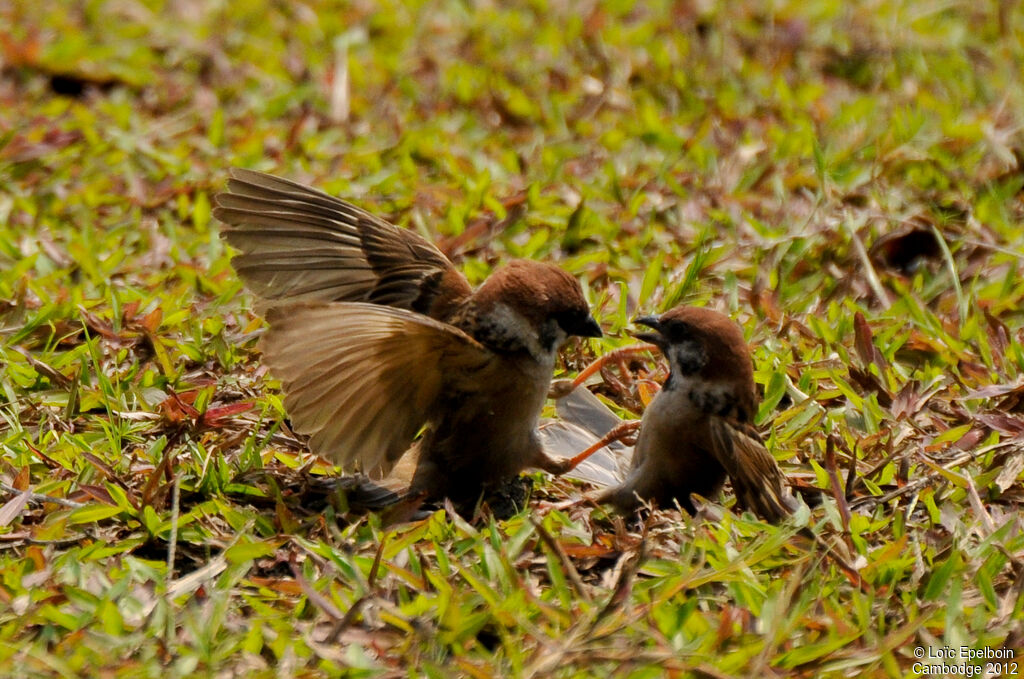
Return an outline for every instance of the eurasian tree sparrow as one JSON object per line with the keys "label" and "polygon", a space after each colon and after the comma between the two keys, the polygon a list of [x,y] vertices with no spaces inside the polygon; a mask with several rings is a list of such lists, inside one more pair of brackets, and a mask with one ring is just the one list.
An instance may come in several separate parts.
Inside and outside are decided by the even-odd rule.
{"label": "eurasian tree sparrow", "polygon": [[475,501],[483,489],[502,483],[529,467],[560,473],[567,464],[544,453],[536,429],[560,347],[568,336],[600,337],[601,330],[591,315],[577,279],[552,264],[517,259],[494,273],[476,291],[436,247],[410,230],[402,229],[345,202],[305,186],[265,174],[234,169],[226,193],[217,194],[215,216],[230,226],[223,237],[242,252],[231,261],[249,288],[264,300],[269,328],[262,341],[265,362],[282,383],[293,429],[309,436],[309,448],[338,462],[344,469],[382,477],[398,462],[410,478],[407,494]]}
{"label": "eurasian tree sparrow", "polygon": [[[670,376],[643,414],[628,470],[615,472],[616,458],[605,453],[605,462],[597,466],[621,479],[619,483],[597,494],[596,501],[612,503],[622,511],[633,511],[642,502],[653,501],[665,508],[677,503],[692,514],[691,492],[707,497],[718,491],[727,476],[731,479],[739,504],[774,522],[791,513],[796,506],[780,468],[763,444],[752,423],[757,403],[751,357],[739,326],[723,314],[704,308],[679,306],[659,316],[640,317],[635,321],[654,330],[635,335],[659,348],[669,361]],[[589,393],[572,399],[572,406],[560,407],[559,412],[570,417],[570,430],[556,435],[564,440],[585,441],[582,431],[593,431],[597,422],[608,428],[607,414],[598,414],[603,405]],[[545,437],[552,440],[556,433],[545,431]],[[575,457],[570,464],[580,463],[582,456]],[[594,476],[592,472],[583,476],[589,480]],[[574,416],[570,408],[578,408]]]}

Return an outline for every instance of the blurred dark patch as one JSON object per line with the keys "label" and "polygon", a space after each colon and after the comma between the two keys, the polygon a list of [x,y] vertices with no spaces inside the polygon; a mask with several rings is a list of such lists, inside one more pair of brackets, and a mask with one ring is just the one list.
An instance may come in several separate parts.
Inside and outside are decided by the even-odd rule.
{"label": "blurred dark patch", "polygon": [[49,77],[49,87],[55,94],[75,98],[80,98],[91,90],[107,93],[122,82],[111,78],[96,78],[73,74],[51,73]]}
{"label": "blurred dark patch", "polygon": [[878,265],[906,276],[911,276],[929,261],[938,261],[942,255],[942,248],[933,230],[928,227],[914,224],[905,226],[882,236],[871,246],[870,253],[871,259]]}
{"label": "blurred dark patch", "polygon": [[500,645],[501,638],[499,633],[494,626],[489,624],[481,629],[476,636],[477,641],[489,652],[494,652]]}
{"label": "blurred dark patch", "polygon": [[867,48],[854,48],[847,54],[830,47],[826,54],[826,59],[822,69],[825,74],[842,79],[859,88],[866,89],[870,88],[874,82],[878,71],[874,64],[876,57],[875,51]]}
{"label": "blurred dark patch", "polygon": [[[501,520],[509,518],[520,512],[526,507],[533,489],[533,481],[531,477],[521,475],[496,487],[488,489],[484,494],[481,507],[486,504],[495,518]],[[473,508],[464,503],[455,506],[462,516],[470,516]]]}

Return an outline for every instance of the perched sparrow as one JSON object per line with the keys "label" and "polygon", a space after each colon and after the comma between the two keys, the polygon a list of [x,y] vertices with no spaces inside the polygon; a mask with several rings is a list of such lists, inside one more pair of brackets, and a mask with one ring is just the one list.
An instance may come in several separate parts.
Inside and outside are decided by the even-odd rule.
{"label": "perched sparrow", "polygon": [[549,457],[542,448],[536,430],[560,346],[569,335],[596,337],[602,332],[590,313],[578,281],[554,265],[517,259],[493,274],[476,291],[437,248],[422,238],[340,200],[293,182],[251,171],[233,170],[228,192],[217,195],[215,217],[232,226],[223,233],[228,242],[242,251],[232,263],[248,286],[266,301],[269,327],[262,344],[265,362],[284,385],[285,404],[295,431],[309,435],[310,449],[338,461],[343,468],[382,477],[401,459],[400,467],[410,476],[408,494],[450,498],[457,502],[474,501],[484,488],[504,482],[530,466],[557,473],[565,469],[565,461]]}
{"label": "perched sparrow", "polygon": [[[624,474],[614,467],[621,464],[616,456],[605,453],[604,462],[595,466],[622,479],[618,484],[599,493],[597,501],[612,503],[625,512],[633,509],[643,501],[654,501],[664,507],[677,503],[692,514],[691,492],[708,497],[720,488],[728,475],[740,504],[771,520],[779,520],[794,510],[796,506],[778,464],[764,446],[752,423],[757,401],[750,355],[739,326],[724,315],[708,309],[680,306],[657,317],[640,317],[636,322],[654,329],[636,336],[657,346],[669,360],[670,374],[663,387],[644,412],[629,468]],[[607,409],[588,392],[569,401],[558,410],[575,422],[544,435],[549,441],[556,437],[579,445],[589,432],[608,427]],[[584,478],[594,478],[593,469]]]}

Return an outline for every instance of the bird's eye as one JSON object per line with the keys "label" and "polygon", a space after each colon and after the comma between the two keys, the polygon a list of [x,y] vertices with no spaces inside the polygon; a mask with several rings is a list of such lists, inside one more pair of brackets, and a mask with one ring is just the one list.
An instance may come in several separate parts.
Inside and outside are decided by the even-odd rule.
{"label": "bird's eye", "polygon": [[679,321],[673,321],[666,326],[665,333],[668,339],[672,343],[679,343],[692,339],[694,335],[689,324]]}

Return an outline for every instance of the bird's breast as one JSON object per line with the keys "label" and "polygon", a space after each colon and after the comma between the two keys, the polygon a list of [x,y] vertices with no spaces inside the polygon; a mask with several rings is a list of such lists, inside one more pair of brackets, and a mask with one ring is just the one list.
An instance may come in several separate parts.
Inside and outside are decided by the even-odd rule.
{"label": "bird's breast", "polygon": [[[430,430],[420,445],[420,456],[445,476],[460,479],[459,484],[473,486],[509,478],[526,468],[539,452],[539,443],[535,432],[550,381],[551,371],[543,374],[535,362],[497,361],[494,368],[479,375],[470,389],[462,388],[447,392],[439,403],[437,411],[431,419]],[[441,477],[436,483],[443,485],[446,481]]]}

